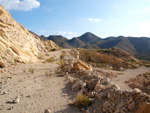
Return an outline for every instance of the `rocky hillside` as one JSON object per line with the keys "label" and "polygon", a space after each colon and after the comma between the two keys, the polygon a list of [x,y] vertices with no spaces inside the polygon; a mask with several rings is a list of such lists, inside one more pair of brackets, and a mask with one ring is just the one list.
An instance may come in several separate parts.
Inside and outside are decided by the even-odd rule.
{"label": "rocky hillside", "polygon": [[6,10],[1,6],[0,7],[0,55],[0,61],[5,62],[5,63],[17,61],[20,62],[36,62],[38,58],[39,58],[47,51],[45,48],[44,43],[40,40],[38,36],[26,30],[23,26],[16,22]]}
{"label": "rocky hillside", "polygon": [[98,50],[90,49],[80,49],[79,52],[79,58],[84,61],[87,62],[91,63],[93,66],[100,67],[104,67],[116,69],[119,69],[120,67],[125,68],[134,68],[139,67],[139,60],[137,59],[133,56],[127,52],[123,50],[115,48],[111,48],[113,49],[101,49],[103,50],[99,49]]}
{"label": "rocky hillside", "polygon": [[[65,40],[59,39],[59,43],[60,41],[63,43],[59,44],[57,38],[59,37],[53,37],[53,41],[58,44],[58,45],[62,47],[67,48],[71,46],[71,47],[78,48],[97,49],[105,49],[112,48],[116,47],[124,50],[130,53],[140,59],[149,60],[150,60],[150,56],[149,58],[150,52],[150,38],[146,37],[126,37],[122,36],[114,37],[110,37],[103,39],[89,32],[86,33],[78,37],[73,38],[69,40],[67,39]],[[62,46],[63,44],[68,45],[70,45],[68,46]]]}

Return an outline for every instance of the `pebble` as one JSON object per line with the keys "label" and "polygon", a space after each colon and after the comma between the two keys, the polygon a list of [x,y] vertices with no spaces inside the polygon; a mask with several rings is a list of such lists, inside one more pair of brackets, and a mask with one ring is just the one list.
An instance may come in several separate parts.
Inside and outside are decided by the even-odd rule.
{"label": "pebble", "polygon": [[46,113],[52,113],[50,109],[47,109],[43,112]]}

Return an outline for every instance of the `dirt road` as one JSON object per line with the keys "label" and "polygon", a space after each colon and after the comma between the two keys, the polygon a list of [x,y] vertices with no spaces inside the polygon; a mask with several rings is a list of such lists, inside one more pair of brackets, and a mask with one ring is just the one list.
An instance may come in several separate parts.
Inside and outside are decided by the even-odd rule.
{"label": "dirt road", "polygon": [[[46,109],[50,109],[52,113],[80,113],[75,107],[71,106],[68,105],[68,99],[69,101],[72,97],[71,90],[69,87],[66,87],[66,82],[64,77],[60,77],[55,74],[54,75],[54,71],[58,66],[55,62],[53,63],[45,63],[25,64],[13,65],[9,67],[0,70],[0,113],[44,113],[45,108]],[[10,103],[10,101],[17,97],[18,95],[20,100],[19,103]],[[53,52],[50,57],[55,55],[57,59],[59,54],[60,56],[61,54],[60,50],[59,52]],[[48,73],[53,73],[51,74]]]}

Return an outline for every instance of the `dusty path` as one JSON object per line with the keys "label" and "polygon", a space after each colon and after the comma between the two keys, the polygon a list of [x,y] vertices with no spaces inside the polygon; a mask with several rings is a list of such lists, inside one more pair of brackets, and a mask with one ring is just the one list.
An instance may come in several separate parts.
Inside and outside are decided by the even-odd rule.
{"label": "dusty path", "polygon": [[[80,113],[75,107],[71,106],[68,105],[68,101],[71,97],[72,99],[71,89],[65,86],[66,82],[64,77],[59,77],[55,74],[53,73],[55,69],[59,66],[55,63],[37,63],[35,64],[24,64],[14,65],[2,70],[0,74],[0,113],[44,113],[45,108],[46,109],[50,109],[53,113]],[[16,96],[20,96],[20,102],[15,104],[9,103],[6,102],[10,101],[16,97]],[[57,56],[61,54],[60,50],[59,52],[52,52],[51,56],[55,55]],[[53,74],[47,76],[46,73],[51,73],[51,70]],[[32,72],[34,70],[33,74]],[[31,70],[32,70],[32,71],[28,71]]]}
{"label": "dusty path", "polygon": [[119,87],[123,90],[131,90],[131,88],[124,82],[130,79],[131,78],[133,78],[140,74],[142,74],[146,72],[150,71],[150,68],[148,68],[143,66],[135,69],[128,69],[122,72],[122,74],[115,78],[112,78],[111,81],[116,84],[118,84]]}

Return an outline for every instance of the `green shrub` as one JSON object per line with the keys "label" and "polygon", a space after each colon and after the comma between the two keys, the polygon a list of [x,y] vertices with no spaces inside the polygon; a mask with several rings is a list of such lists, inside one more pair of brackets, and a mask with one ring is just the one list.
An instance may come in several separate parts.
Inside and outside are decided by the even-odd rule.
{"label": "green shrub", "polygon": [[34,73],[34,69],[30,67],[29,70],[29,72],[33,74]]}
{"label": "green shrub", "polygon": [[78,94],[76,98],[76,106],[79,108],[90,106],[92,103],[92,102],[87,96],[82,94]]}
{"label": "green shrub", "polygon": [[146,67],[150,67],[150,64],[145,64]]}

